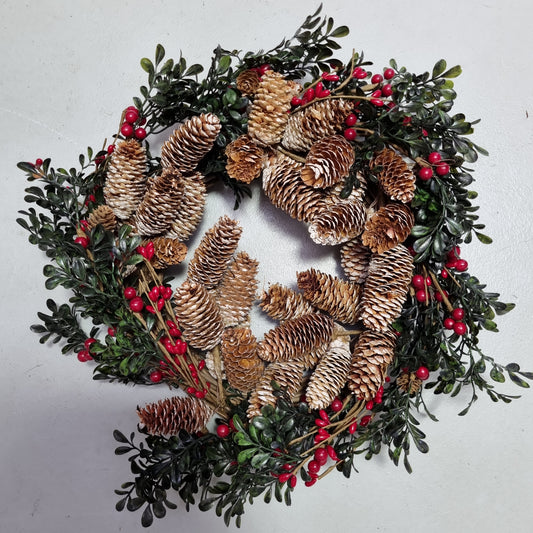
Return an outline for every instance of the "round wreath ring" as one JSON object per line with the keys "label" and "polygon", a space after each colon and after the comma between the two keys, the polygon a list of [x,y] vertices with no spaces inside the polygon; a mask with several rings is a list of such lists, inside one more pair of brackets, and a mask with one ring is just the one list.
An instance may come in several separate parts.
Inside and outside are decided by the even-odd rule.
{"label": "round wreath ring", "polygon": [[[494,400],[511,401],[484,379],[487,368],[493,381],[511,380],[524,388],[533,376],[513,364],[502,366],[480,351],[477,337],[481,329],[496,330],[493,316],[511,310],[469,273],[458,245],[475,235],[483,242],[489,242],[476,218],[470,170],[466,168],[483,150],[466,138],[473,126],[462,114],[450,115],[455,95],[452,81],[462,70],[438,60],[431,73],[412,74],[392,60],[389,67],[372,75],[362,54],[354,53],[347,64],[332,58],[338,39],[349,32],[318,12],[308,17],[294,36],[267,52],[241,54],[217,48],[204,80],[197,80],[203,67],[164,59],[164,47],[157,46],[155,60],[141,59],[149,80],[123,114],[114,145],[80,159],[80,170],[52,169],[49,159],[19,165],[38,186],[28,187],[25,201],[36,204],[18,221],[53,262],[44,268],[47,289],[62,285],[74,292],[68,303],[47,302],[49,314],[39,313],[41,342],[64,340],[63,353],[75,352],[81,362],[95,361],[95,379],[151,384],[162,382],[185,393],[138,409],[143,444],[115,430],[116,454],[128,454],[135,480],[121,486],[117,510],[143,508],[142,524],[147,526],[176,506],[166,497],[173,488],[188,506],[199,496],[199,509],[214,507],[228,525],[233,516],[239,526],[245,503],[260,495],[288,503],[299,478],[309,487],[335,468],[349,477],[359,453],[369,459],[385,447],[395,465],[402,460],[408,471],[411,443],[423,453],[429,450],[415,414],[424,405],[423,390],[455,395],[467,384],[474,392],[465,414],[481,389]],[[168,273],[187,256],[186,242],[203,216],[207,181],[218,178],[234,191],[237,206],[249,192],[248,183],[261,177],[264,192],[274,205],[307,225],[313,242],[339,246],[344,279],[311,268],[297,274],[297,290],[276,284],[259,294],[259,307],[279,324],[258,341],[250,329],[249,316],[257,296],[257,261],[237,249],[241,229],[237,222],[224,215],[204,236],[188,263],[186,279],[174,288]],[[160,157],[151,155],[148,138],[178,123],[178,127],[163,144]],[[205,429],[214,414],[216,426]]]}

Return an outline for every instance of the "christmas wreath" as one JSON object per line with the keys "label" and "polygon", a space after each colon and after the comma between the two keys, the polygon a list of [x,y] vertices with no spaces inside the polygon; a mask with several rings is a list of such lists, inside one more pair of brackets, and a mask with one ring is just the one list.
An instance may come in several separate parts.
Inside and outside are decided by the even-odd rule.
{"label": "christmas wreath", "polygon": [[[454,396],[466,387],[473,392],[463,416],[482,391],[495,401],[510,402],[513,397],[496,391],[493,383],[509,379],[524,388],[533,374],[521,371],[518,364],[501,365],[481,351],[477,340],[481,330],[497,331],[494,316],[513,309],[471,274],[459,246],[475,237],[490,244],[477,217],[470,165],[485,151],[467,138],[476,123],[451,112],[456,95],[453,81],[462,71],[440,59],[429,73],[413,74],[395,62],[373,74],[363,54],[354,52],[346,63],[332,57],[349,29],[320,14],[320,8],[289,38],[271,50],[245,53],[216,48],[205,77],[201,65],[166,59],[163,46],[156,47],[155,60],[140,60],[149,80],[123,114],[112,145],[79,156],[80,169],[53,168],[49,159],[18,165],[35,184],[26,189],[25,201],[32,204],[17,221],[52,262],[43,269],[48,290],[60,285],[72,291],[68,304],[47,300],[48,313],[38,313],[40,324],[32,326],[42,343],[63,341],[62,352],[94,365],[94,379],[171,387],[177,394],[137,409],[142,443],[116,429],[117,455],[128,454],[134,479],[121,485],[117,510],[142,510],[142,524],[146,527],[175,507],[171,491],[176,491],[188,507],[193,503],[239,525],[246,501],[276,499],[289,505],[297,483],[311,486],[334,469],[349,477],[362,456],[368,460],[386,448],[392,461],[410,470],[409,455],[413,444],[422,454],[429,450],[416,416],[421,410],[433,419],[424,399],[429,392]],[[308,268],[296,274],[294,287],[273,284],[258,292],[257,261],[237,248],[242,229],[237,221],[224,214],[190,254],[186,245],[202,217],[209,184],[219,179],[235,196],[236,207],[251,193],[250,182],[261,179],[263,192],[277,208],[307,225],[311,240],[339,252],[343,277]],[[258,341],[251,329],[250,312],[255,304],[277,324]],[[174,130],[155,155],[148,141],[172,126]],[[186,260],[186,279],[173,280],[173,267]]]}

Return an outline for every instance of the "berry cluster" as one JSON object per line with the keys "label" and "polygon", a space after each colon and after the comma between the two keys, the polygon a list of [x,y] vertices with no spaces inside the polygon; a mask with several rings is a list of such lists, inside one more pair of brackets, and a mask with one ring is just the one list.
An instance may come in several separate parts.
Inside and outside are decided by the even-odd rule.
{"label": "berry cluster", "polygon": [[[139,112],[135,106],[130,106],[123,111],[123,120],[120,129],[120,133],[126,138],[130,138],[134,137],[139,140],[143,140],[147,136],[147,132],[142,126],[146,123],[146,119],[140,117]],[[112,153],[114,147],[112,144],[108,149],[108,153]]]}
{"label": "berry cluster", "polygon": [[446,162],[442,161],[442,157],[439,152],[433,151],[428,156],[428,166],[422,166],[418,171],[418,176],[422,181],[426,181],[430,180],[433,176],[434,172],[439,176],[443,176],[447,175],[450,171],[450,167]]}

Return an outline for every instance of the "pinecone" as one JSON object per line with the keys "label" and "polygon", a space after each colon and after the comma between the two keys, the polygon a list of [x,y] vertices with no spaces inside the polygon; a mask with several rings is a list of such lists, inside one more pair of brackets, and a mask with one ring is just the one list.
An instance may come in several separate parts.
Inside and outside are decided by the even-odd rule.
{"label": "pinecone", "polygon": [[312,145],[306,159],[305,167],[302,169],[301,176],[303,182],[307,185],[317,188],[325,188],[333,186],[343,180],[349,173],[351,167],[355,160],[355,154],[352,145],[343,137],[339,135],[324,138],[317,141]]}
{"label": "pinecone", "polygon": [[144,408],[137,408],[137,413],[140,419],[140,425],[145,428],[150,435],[176,435],[181,429],[189,433],[196,433],[204,429],[214,411],[210,407],[205,401],[190,397],[180,397],[176,396],[171,398],[160,400],[156,403],[147,404]]}
{"label": "pinecone", "polygon": [[334,320],[348,324],[354,324],[359,318],[359,304],[361,289],[359,285],[346,281],[341,280],[334,276],[320,272],[314,269],[310,269],[297,274],[298,288],[303,291],[304,297],[310,301],[315,307],[329,314]]}
{"label": "pinecone", "polygon": [[173,167],[183,173],[187,173],[193,171],[204,156],[211,150],[221,128],[220,122],[217,116],[211,113],[197,115],[188,119],[177,129],[173,133],[167,141],[163,144],[161,152],[161,164],[163,168]]}
{"label": "pinecone", "polygon": [[381,254],[386,251],[405,241],[409,235],[414,224],[414,215],[409,207],[398,203],[391,203],[382,207],[367,221],[361,238],[364,245],[368,247],[375,253]]}
{"label": "pinecone", "polygon": [[298,293],[291,289],[278,284],[275,284],[269,287],[268,291],[263,291],[260,297],[260,307],[267,315],[276,320],[281,321],[296,318],[300,316],[314,312],[315,310],[311,303],[306,300],[302,294]]}
{"label": "pinecone", "polygon": [[333,340],[324,356],[319,361],[316,368],[310,378],[306,391],[306,399],[311,409],[323,409],[329,406],[342,389],[347,381],[350,365],[351,358],[349,336],[341,336]]}
{"label": "pinecone", "polygon": [[191,281],[185,281],[181,286],[176,289],[174,297],[174,307],[176,315],[180,323],[184,337],[192,347],[204,350],[208,350],[214,348],[220,341],[224,329],[220,312],[216,304],[212,295],[208,293],[204,286],[198,283]]}
{"label": "pinecone", "polygon": [[188,279],[203,284],[207,290],[216,288],[225,274],[234,253],[236,249],[241,235],[242,229],[237,222],[225,215],[220,217],[217,223],[205,233],[200,243],[196,249],[188,267]]}
{"label": "pinecone", "polygon": [[164,237],[157,237],[152,240],[154,247],[154,257],[152,261],[152,266],[156,269],[165,269],[171,266],[179,264],[185,259],[187,252],[187,246],[178,240]]}
{"label": "pinecone", "polygon": [[304,108],[300,111],[293,112],[289,117],[288,124],[283,136],[282,143],[284,147],[291,151],[304,152],[308,151],[314,142],[325,137],[329,137],[336,134],[344,129],[344,121],[346,117],[353,109],[353,104],[350,100],[334,98],[335,99],[319,100],[313,104]]}
{"label": "pinecone", "polygon": [[264,148],[257,145],[249,135],[242,135],[234,141],[227,145],[225,152],[227,157],[226,171],[230,177],[242,182],[249,184],[255,179],[260,176],[263,165],[266,160],[266,152]]}
{"label": "pinecone", "polygon": [[247,392],[253,389],[263,374],[265,364],[258,356],[258,344],[256,339],[249,328],[229,328],[224,331],[221,343],[221,353],[227,378],[230,386],[243,392]]}
{"label": "pinecone", "polygon": [[249,69],[242,72],[237,76],[236,81],[236,86],[243,96],[254,95],[257,91],[259,87],[260,81],[260,76],[256,70]]}
{"label": "pinecone", "polygon": [[410,396],[414,396],[422,386],[423,382],[422,380],[418,378],[414,372],[404,372],[396,379],[396,383],[399,389],[403,391],[408,393]]}
{"label": "pinecone", "polygon": [[361,310],[361,317],[366,327],[375,331],[385,331],[400,314],[411,281],[413,265],[413,258],[405,246],[399,244],[398,246],[381,254],[372,256],[368,270],[368,276],[364,285],[360,306]]}
{"label": "pinecone", "polygon": [[87,227],[89,231],[92,231],[97,225],[101,225],[106,231],[114,231],[117,224],[116,216],[111,208],[107,205],[100,205],[90,214],[87,220]]}
{"label": "pinecone", "polygon": [[182,201],[184,186],[180,173],[174,169],[164,169],[161,175],[157,176],[144,197],[135,214],[134,220],[134,224],[138,233],[149,236],[161,234],[169,228],[175,216],[175,214],[179,209]]}
{"label": "pinecone", "polygon": [[345,200],[332,205],[327,205],[315,215],[308,229],[311,238],[315,243],[323,245],[337,245],[352,239],[360,235],[364,228],[366,217],[366,207],[362,202]]}
{"label": "pinecone", "polygon": [[340,183],[329,189],[328,193],[325,199],[327,205],[334,205],[345,202],[362,203],[365,199],[367,188],[367,184],[366,180],[362,174],[358,172],[356,175],[356,180],[350,194],[345,198],[341,198],[341,193],[344,188],[344,183]]}
{"label": "pinecone", "polygon": [[329,317],[319,313],[311,313],[297,318],[288,320],[265,334],[264,339],[260,346],[260,351],[259,356],[266,361],[283,361],[300,359],[315,349],[330,341],[333,331],[334,321]]}
{"label": "pinecone", "polygon": [[341,259],[341,265],[347,278],[352,282],[361,284],[366,280],[368,273],[368,268],[372,252],[358,240],[351,240],[342,245],[340,249]]}
{"label": "pinecone", "polygon": [[384,191],[392,200],[396,200],[405,203],[410,203],[414,196],[416,187],[416,177],[413,172],[399,154],[389,148],[385,148],[376,155],[370,162],[370,170],[380,167],[382,168],[377,173],[378,180]]}
{"label": "pinecone", "polygon": [[180,206],[178,210],[174,213],[174,218],[166,236],[178,239],[182,242],[188,240],[202,219],[206,200],[206,188],[203,177],[199,172],[190,176],[183,176],[182,178],[184,189]]}
{"label": "pinecone", "polygon": [[110,161],[103,191],[105,200],[108,205],[119,219],[126,220],[133,214],[145,194],[146,186],[146,153],[144,147],[134,139],[130,139],[117,144]]}
{"label": "pinecone", "polygon": [[366,401],[373,400],[379,389],[383,384],[386,376],[387,369],[393,358],[396,339],[393,333],[389,331],[380,332],[366,331],[359,336],[353,352],[350,368],[349,387],[357,398]]}
{"label": "pinecone", "polygon": [[276,405],[276,398],[273,393],[271,382],[274,381],[282,387],[287,389],[288,395],[292,398],[297,397],[303,388],[304,380],[303,372],[304,368],[302,363],[298,361],[284,361],[269,364],[262,377],[249,397],[249,407],[247,411],[248,418],[251,420],[253,417],[261,415],[261,408],[265,405]]}
{"label": "pinecone", "polygon": [[304,222],[311,222],[323,205],[325,195],[323,191],[310,187],[302,182],[300,174],[303,165],[278,152],[268,163],[263,173],[263,190],[274,206],[283,210],[291,217]]}
{"label": "pinecone", "polygon": [[206,351],[205,356],[205,366],[211,375],[218,378],[217,365],[217,359],[220,365],[220,379],[226,379],[226,377],[223,360],[220,356],[216,357],[216,354],[220,355],[218,348],[214,350],[210,350]]}
{"label": "pinecone", "polygon": [[291,99],[300,92],[301,86],[297,83],[286,80],[282,74],[272,71],[267,71],[262,77],[249,113],[248,124],[248,133],[259,145],[264,146],[274,145],[280,142],[286,127],[291,107]]}
{"label": "pinecone", "polygon": [[218,290],[218,293],[216,298],[221,314],[225,326],[233,326],[244,323],[249,319],[249,315],[256,297],[257,287],[258,283],[256,278],[259,265],[258,261],[253,259],[245,252],[239,252],[226,273]]}

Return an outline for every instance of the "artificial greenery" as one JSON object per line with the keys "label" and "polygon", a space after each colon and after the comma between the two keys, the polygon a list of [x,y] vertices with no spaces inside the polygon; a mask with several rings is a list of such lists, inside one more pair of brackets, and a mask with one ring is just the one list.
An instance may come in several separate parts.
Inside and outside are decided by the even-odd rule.
{"label": "artificial greenery", "polygon": [[[423,400],[427,390],[455,397],[463,388],[471,389],[471,399],[462,416],[483,391],[494,401],[508,402],[515,397],[496,391],[495,385],[508,379],[523,388],[533,376],[514,363],[503,365],[484,353],[478,343],[481,330],[498,331],[494,318],[512,309],[513,305],[503,303],[474,276],[446,266],[457,245],[470,242],[473,233],[482,243],[489,243],[472,202],[476,198],[470,166],[484,150],[469,140],[475,121],[468,122],[462,113],[450,114],[456,97],[453,81],[461,72],[460,66],[448,68],[444,59],[437,62],[430,73],[412,74],[391,59],[393,94],[379,105],[372,102],[375,84],[352,76],[353,69],[370,67],[362,53],[355,53],[345,64],[331,56],[341,47],[335,40],[348,34],[346,26],[335,27],[332,18],[322,17],[319,9],[287,40],[267,51],[241,53],[217,47],[204,78],[202,65],[188,65],[184,57],[166,60],[163,46],[156,47],[155,60],[140,60],[149,78],[133,101],[150,137],[191,116],[206,112],[215,113],[223,126],[216,145],[202,163],[202,171],[220,179],[234,192],[237,206],[250,189],[225,174],[224,146],[246,132],[248,100],[236,89],[235,78],[244,70],[266,64],[291,79],[306,79],[310,88],[316,85],[322,72],[334,69],[338,79],[324,83],[333,97],[357,99],[360,118],[356,161],[340,195],[347,196],[358,183],[359,172],[372,184],[376,170],[369,167],[370,158],[385,146],[393,147],[416,165],[426,166],[428,154],[438,151],[451,168],[449,173],[419,183],[411,207],[417,220],[408,242],[415,255],[415,272],[432,282],[426,286],[427,301],[420,302],[412,289],[394,326],[398,336],[395,357],[381,401],[370,407],[348,394],[342,400],[342,407],[317,413],[303,400],[295,404],[276,386],[277,405],[263,407],[262,415],[246,422],[247,398],[218,383],[205,399],[217,403],[218,423],[232,423],[229,437],[210,432],[194,435],[183,432],[171,437],[149,435],[138,445],[117,430],[117,455],[128,454],[134,479],[121,487],[117,511],[143,509],[141,521],[146,527],[175,507],[169,489],[176,491],[187,506],[198,504],[203,511],[213,507],[228,525],[233,517],[239,526],[246,504],[261,496],[290,504],[297,477],[309,485],[315,482],[306,469],[317,448],[329,447],[331,465],[320,477],[335,468],[349,478],[361,454],[368,460],[386,448],[392,461],[412,471],[408,458],[412,444],[424,454],[429,448],[417,417],[421,410],[434,419]],[[47,290],[61,285],[73,293],[67,304],[47,300],[48,313],[38,313],[40,323],[32,327],[42,342],[62,342],[63,354],[80,352],[92,337],[91,354],[96,363],[94,379],[150,384],[150,375],[164,359],[165,311],[144,318],[130,311],[124,297],[125,286],[170,286],[172,279],[157,274],[139,251],[141,241],[125,223],[115,234],[98,225],[87,234],[87,248],[75,240],[91,212],[104,202],[102,191],[109,159],[107,151],[89,150],[79,158],[80,169],[54,169],[48,158],[41,164],[19,163],[32,185],[26,189],[25,202],[32,204],[17,221],[29,234],[29,241],[45,253],[50,263],[43,268]],[[423,366],[428,368],[433,379],[411,394],[396,385],[397,376]],[[463,308],[466,333],[458,335],[443,328],[443,320],[456,307]],[[175,367],[164,381],[171,386],[185,389],[193,383],[187,369]],[[149,154],[149,174],[159,171],[159,159]],[[189,356],[199,370],[200,357],[189,350]],[[198,372],[204,386],[208,374]],[[325,423],[317,426],[320,416]]]}

